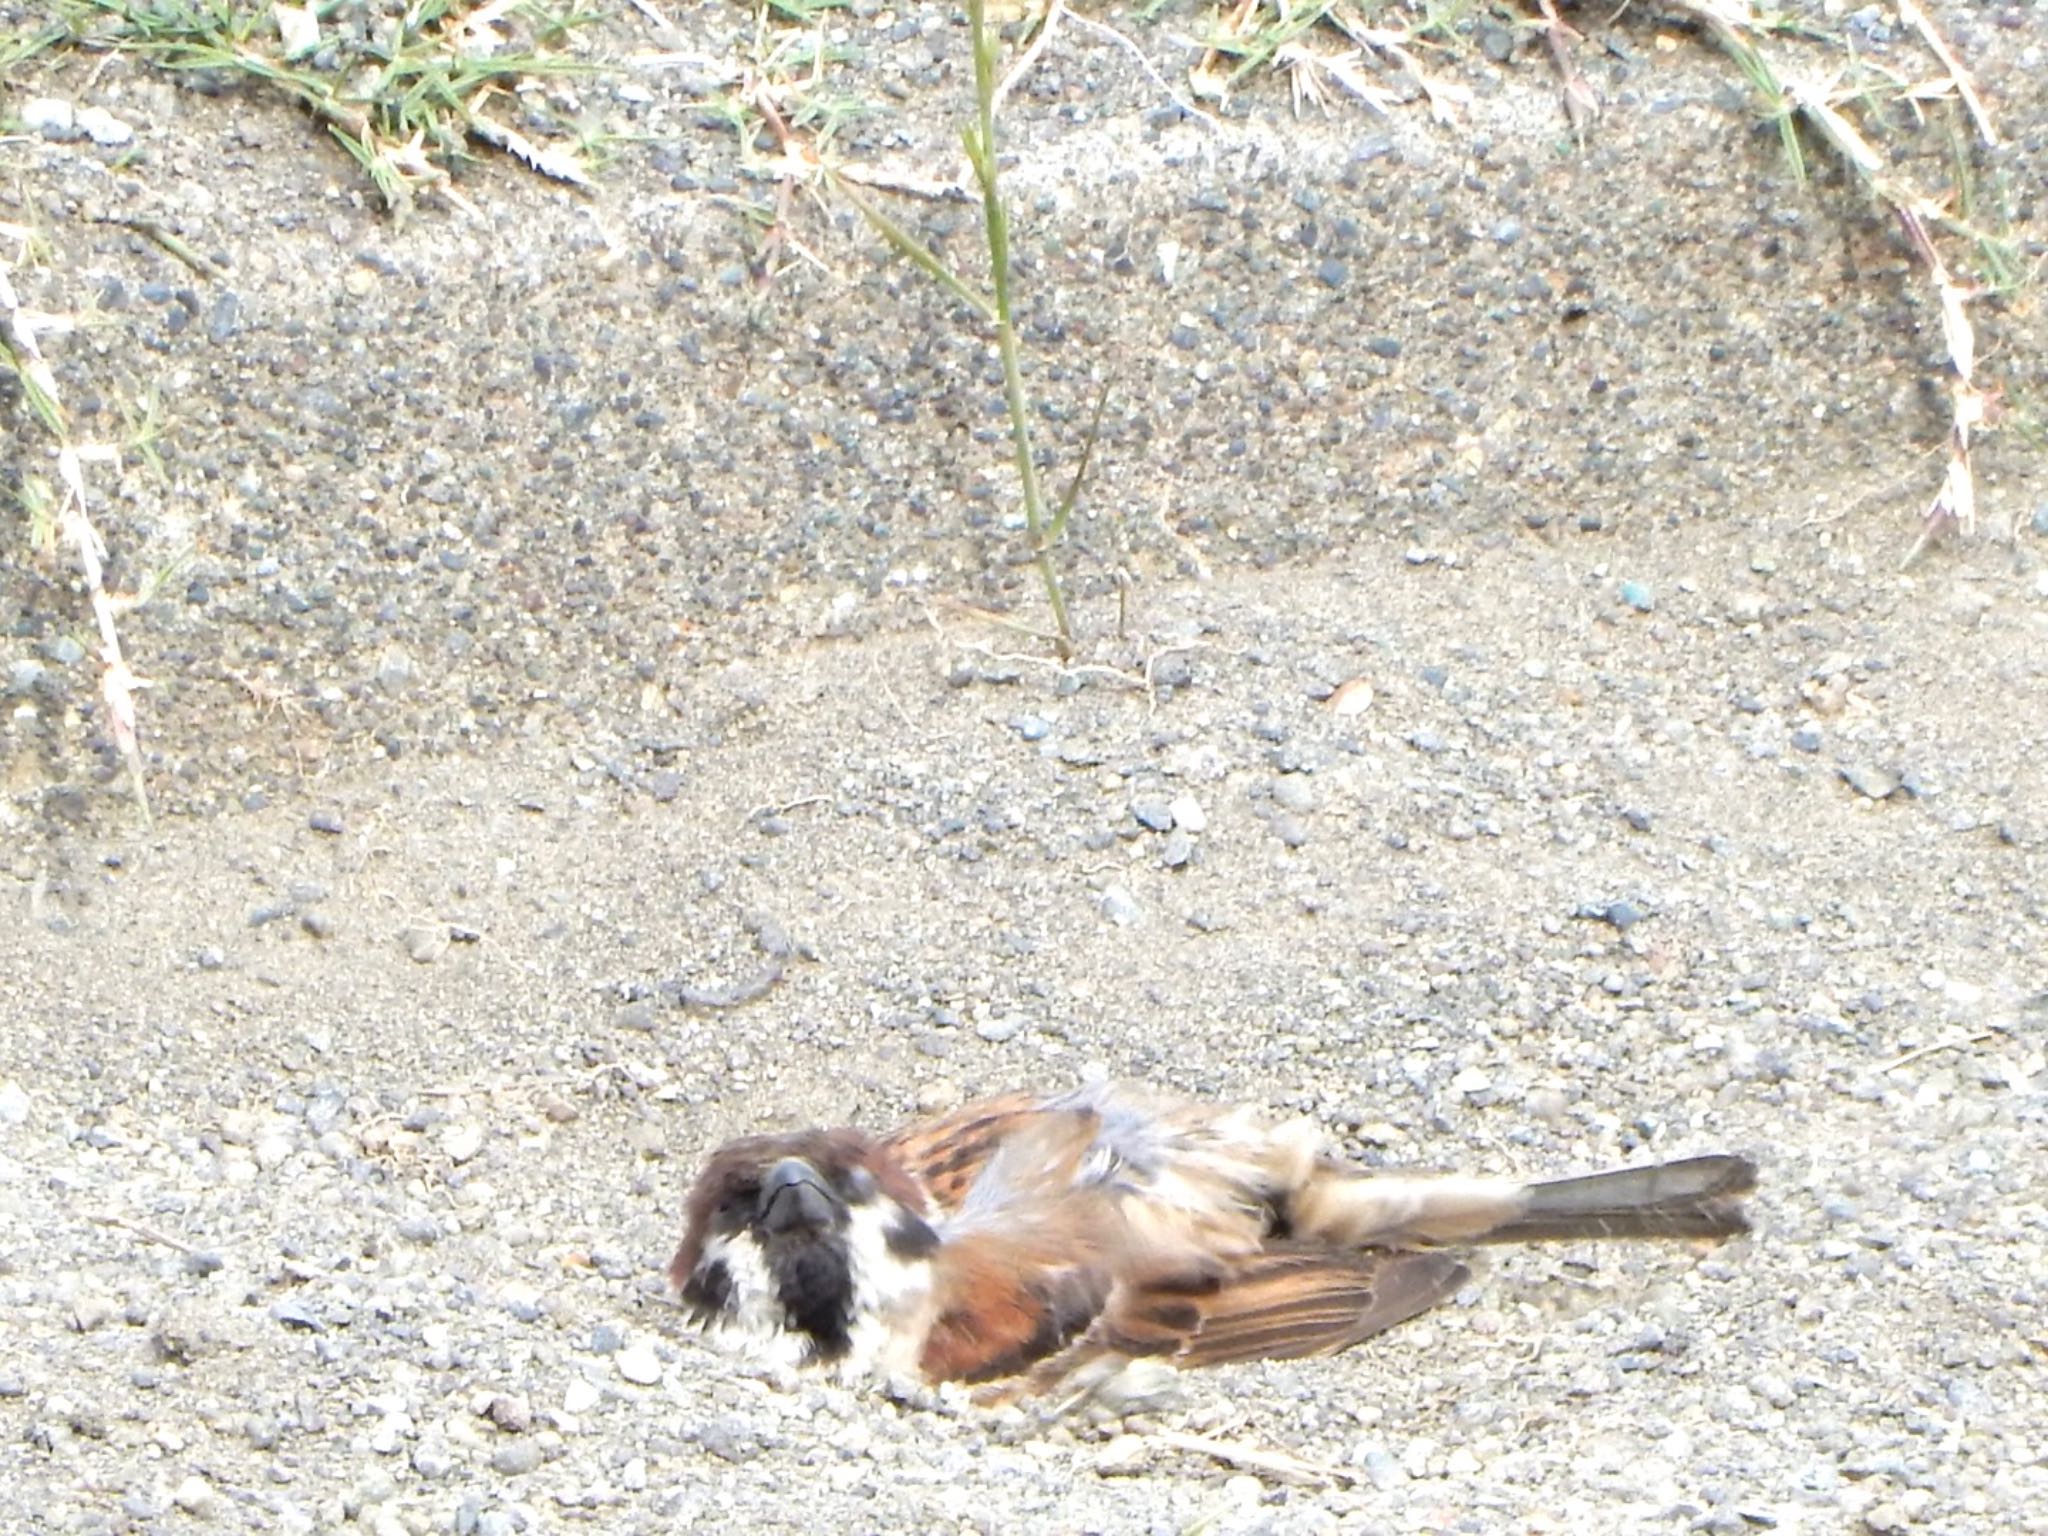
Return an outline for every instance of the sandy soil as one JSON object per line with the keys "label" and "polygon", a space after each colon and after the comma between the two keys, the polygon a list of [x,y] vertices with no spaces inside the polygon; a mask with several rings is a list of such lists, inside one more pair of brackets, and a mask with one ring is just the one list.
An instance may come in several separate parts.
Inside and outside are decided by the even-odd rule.
{"label": "sandy soil", "polygon": [[[796,195],[772,282],[737,204],[777,205],[774,175],[689,106],[754,23],[710,5],[665,37],[630,10],[600,31],[605,51],[688,56],[552,94],[560,114],[643,131],[587,197],[488,166],[467,187],[481,214],[386,219],[318,129],[260,97],[195,93],[120,58],[41,62],[11,88],[104,104],[139,129],[132,154],[33,138],[0,142],[2,218],[35,220],[58,259],[18,278],[32,304],[101,314],[56,356],[85,430],[116,434],[121,403],[154,386],[170,412],[161,461],[101,480],[115,586],[172,576],[123,626],[142,673],[152,827],[140,824],[98,709],[85,608],[64,566],[7,541],[0,1070],[0,1476],[31,1531],[672,1531],[722,1519],[769,1531],[2048,1531],[2044,727],[2048,714],[2048,479],[2021,430],[1981,453],[1983,533],[1898,570],[1940,471],[1939,324],[1891,227],[1840,185],[1794,186],[1722,68],[1690,37],[1634,17],[1587,57],[1608,113],[1575,151],[1539,43],[1444,65],[1477,95],[1455,127],[1348,107],[1295,120],[1280,80],[1254,80],[1214,130],[1176,116],[1121,48],[1069,27],[1009,109],[1044,445],[1070,464],[1101,376],[1117,378],[1072,560],[1087,654],[1071,669],[970,605],[1039,617],[1011,527],[997,378],[978,332],[835,205]],[[748,1377],[687,1331],[660,1279],[694,1159],[735,1131],[817,1118],[878,1125],[973,1094],[1094,1072],[1309,1113],[1360,1160],[1554,1172],[1729,1146],[1763,1161],[1758,1234],[1707,1255],[1634,1247],[1495,1254],[1457,1305],[1342,1358],[1196,1377],[1178,1406],[1128,1423],[1065,1422]],[[840,148],[871,166],[946,166],[965,52],[950,13],[838,12],[878,115]],[[1937,8],[2001,116],[2000,186],[2043,184],[2043,24],[2031,11]],[[1984,301],[1981,342],[2017,402],[2043,397],[2036,308]],[[903,214],[965,262],[977,236],[970,209],[904,199]],[[204,284],[117,218],[158,220],[227,270]],[[1174,30],[1121,20],[1175,79]],[[45,451],[10,395],[9,462]],[[1901,168],[1932,175],[1937,147],[1906,139]],[[1896,36],[1878,54],[1918,75],[1927,59]]]}

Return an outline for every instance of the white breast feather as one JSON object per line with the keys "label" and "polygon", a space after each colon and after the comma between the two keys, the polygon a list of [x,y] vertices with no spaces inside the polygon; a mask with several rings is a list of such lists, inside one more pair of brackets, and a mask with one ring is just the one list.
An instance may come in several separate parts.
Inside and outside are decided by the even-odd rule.
{"label": "white breast feather", "polygon": [[929,1325],[932,1302],[931,1265],[929,1258],[903,1259],[890,1250],[887,1233],[902,1222],[904,1209],[886,1196],[852,1209],[846,1234],[855,1282],[855,1321],[850,1333],[850,1347],[839,1369],[844,1380],[916,1376],[919,1367],[918,1352]]}

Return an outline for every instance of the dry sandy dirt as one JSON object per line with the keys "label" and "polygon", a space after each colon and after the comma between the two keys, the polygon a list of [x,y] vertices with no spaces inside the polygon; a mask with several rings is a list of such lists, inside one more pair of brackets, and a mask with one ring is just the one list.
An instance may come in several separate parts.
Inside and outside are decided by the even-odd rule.
{"label": "dry sandy dirt", "polygon": [[[1938,317],[1897,229],[1827,168],[1798,186],[1724,63],[1655,10],[1589,18],[1580,60],[1607,110],[1574,147],[1541,39],[1486,18],[1436,74],[1474,94],[1442,124],[1421,103],[1294,114],[1284,79],[1253,75],[1214,125],[1180,114],[1121,45],[1070,20],[1005,110],[1040,443],[1071,466],[1101,379],[1115,379],[1069,561],[1086,651],[1071,668],[982,609],[1043,622],[1018,552],[996,374],[976,323],[700,108],[757,35],[751,12],[708,4],[664,27],[622,6],[589,39],[615,67],[536,97],[532,113],[633,134],[587,195],[490,163],[398,225],[315,124],[262,94],[87,52],[14,66],[1,116],[48,95],[106,108],[137,131],[125,149],[35,133],[0,140],[0,220],[34,224],[51,258],[15,275],[28,305],[96,319],[49,346],[83,434],[112,439],[145,391],[166,408],[159,459],[92,471],[116,590],[168,577],[121,625],[139,672],[152,825],[141,823],[98,703],[89,614],[69,567],[11,532],[1,553],[0,1526],[23,1531],[798,1531],[2048,1532],[2048,1093],[2042,1000],[2048,933],[2048,482],[2038,450],[2045,339],[2034,295],[1974,306],[1987,372],[2023,410],[1979,452],[1980,528],[1899,569],[1943,463]],[[688,1332],[661,1278],[695,1159],[738,1130],[820,1118],[880,1125],[965,1096],[1097,1072],[1309,1114],[1358,1160],[1554,1172],[1728,1146],[1761,1160],[1757,1233],[1708,1254],[1629,1246],[1491,1254],[1457,1304],[1338,1359],[1214,1372],[1156,1414],[1115,1424],[750,1377]],[[952,176],[965,37],[951,11],[860,4],[826,19],[855,55],[833,80],[884,109],[842,129],[837,152],[872,170]],[[2038,7],[1942,4],[1932,14],[1977,75],[2006,143],[1976,163],[2037,264],[2048,157],[2048,25]],[[1927,50],[1879,8],[1818,21],[1908,80],[1936,73]],[[1197,15],[1101,13],[1178,82]],[[896,214],[971,266],[972,209],[892,194]],[[9,479],[47,471],[48,448],[11,385],[0,401]],[[1939,186],[1948,138],[1900,133],[1894,168]],[[172,230],[221,269],[201,280],[134,223]]]}

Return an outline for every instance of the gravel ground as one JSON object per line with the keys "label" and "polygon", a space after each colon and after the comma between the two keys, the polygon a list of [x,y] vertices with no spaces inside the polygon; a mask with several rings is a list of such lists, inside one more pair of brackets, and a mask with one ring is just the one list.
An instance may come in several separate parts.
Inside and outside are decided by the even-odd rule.
{"label": "gravel ground", "polygon": [[[258,102],[180,93],[123,60],[74,61],[33,82],[127,114],[139,151],[11,140],[0,155],[62,260],[23,279],[51,309],[97,294],[108,319],[59,368],[88,428],[149,382],[172,402],[163,481],[139,469],[108,498],[116,584],[180,558],[168,592],[124,621],[142,672],[155,827],[137,825],[103,731],[63,569],[8,552],[0,1092],[0,1476],[27,1531],[665,1532],[719,1519],[771,1531],[2048,1532],[2044,711],[2048,613],[2039,456],[2010,433],[1981,456],[1986,523],[2021,527],[1896,569],[1935,473],[1929,315],[1885,226],[1840,192],[1798,192],[1690,41],[1666,51],[1646,21],[1598,65],[1610,109],[1584,154],[1566,156],[1540,50],[1455,66],[1479,95],[1459,131],[1345,111],[1295,124],[1270,79],[1212,136],[1174,119],[1121,51],[1071,31],[1014,106],[1047,437],[1070,450],[1102,369],[1120,368],[1076,581],[1094,645],[1072,670],[958,604],[1029,602],[1004,548],[1000,422],[974,334],[840,218],[797,205],[822,259],[756,288],[731,197],[775,194],[663,76],[611,104],[654,133],[585,201],[486,172],[481,220],[381,221],[315,129]],[[971,1095],[1099,1071],[1310,1114],[1361,1161],[1552,1172],[1729,1147],[1762,1162],[1757,1234],[1707,1254],[1640,1246],[1492,1253],[1459,1303],[1339,1359],[1210,1372],[1147,1419],[1059,1422],[747,1377],[687,1332],[660,1278],[696,1157],[736,1131],[819,1118],[879,1125]],[[944,144],[961,40],[945,13],[854,11],[865,69],[900,108],[848,141],[879,162]],[[2009,122],[2009,171],[2041,178],[2040,22],[2029,12],[1938,10]],[[1984,304],[1977,319],[2021,396],[2042,367],[2038,314]],[[203,287],[108,216],[150,214],[225,260],[229,278]],[[704,6],[682,41],[711,58],[752,21]],[[972,220],[933,204],[924,225],[965,251]]]}

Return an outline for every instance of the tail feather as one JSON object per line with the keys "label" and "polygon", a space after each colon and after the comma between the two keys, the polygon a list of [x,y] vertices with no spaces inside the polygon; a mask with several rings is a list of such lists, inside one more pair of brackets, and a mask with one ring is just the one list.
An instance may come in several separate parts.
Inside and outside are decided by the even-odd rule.
{"label": "tail feather", "polygon": [[1724,1238],[1750,1230],[1740,1201],[1756,1187],[1756,1167],[1748,1158],[1722,1154],[1541,1182],[1527,1186],[1521,1210],[1484,1233],[1484,1242],[1610,1238]]}
{"label": "tail feather", "polygon": [[1740,1200],[1755,1187],[1756,1169],[1747,1158],[1720,1153],[1656,1165],[1532,1183],[1510,1178],[1365,1172],[1334,1163],[1318,1163],[1280,1208],[1285,1232],[1295,1238],[1342,1247],[1410,1248],[1474,1243],[1603,1238],[1717,1238],[1749,1230]]}

